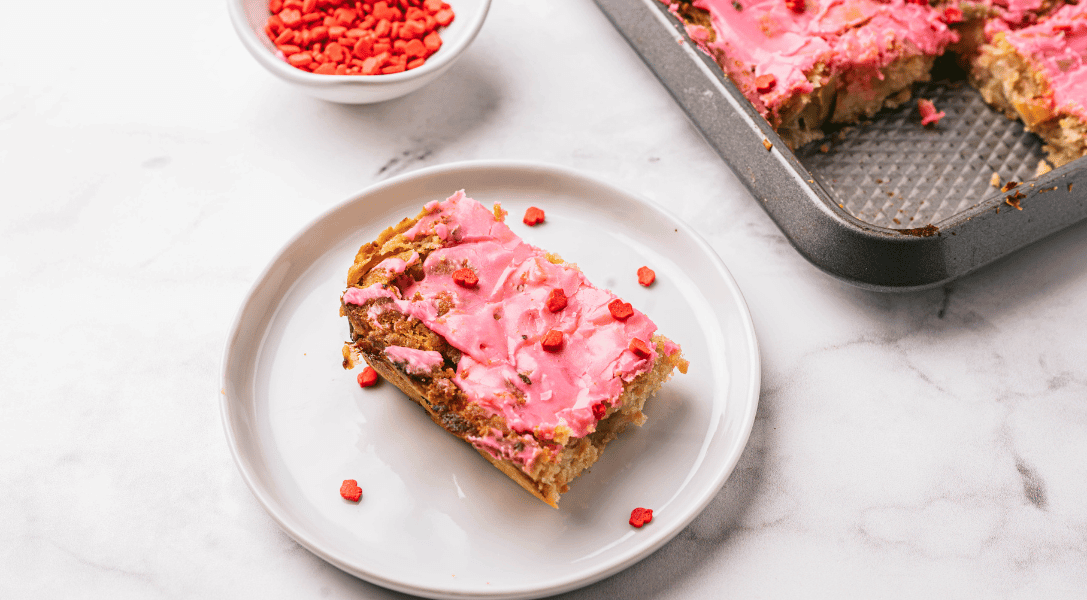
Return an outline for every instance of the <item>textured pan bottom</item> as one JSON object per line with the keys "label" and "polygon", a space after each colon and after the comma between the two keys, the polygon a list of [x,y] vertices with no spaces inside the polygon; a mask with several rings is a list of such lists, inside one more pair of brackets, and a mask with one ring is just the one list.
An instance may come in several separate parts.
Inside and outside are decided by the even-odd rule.
{"label": "textured pan bottom", "polygon": [[[1025,130],[1021,122],[1009,119],[986,104],[978,91],[961,80],[944,79],[914,87],[914,99],[895,109],[884,110],[862,124],[845,127],[798,150],[797,157],[838,200],[842,208],[863,222],[893,229],[913,229],[940,222],[1002,192],[992,184],[994,171],[1002,183],[1011,180],[1023,182],[1034,178],[1038,164],[1045,156],[1040,138]],[[948,114],[934,126],[921,126],[916,98],[932,99],[938,109]]]}

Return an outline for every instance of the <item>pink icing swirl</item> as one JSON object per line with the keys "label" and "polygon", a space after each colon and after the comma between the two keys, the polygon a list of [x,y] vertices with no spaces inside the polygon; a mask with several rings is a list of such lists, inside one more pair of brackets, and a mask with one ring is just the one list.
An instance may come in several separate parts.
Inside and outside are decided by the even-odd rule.
{"label": "pink icing swirl", "polygon": [[506,459],[524,465],[525,471],[530,471],[540,454],[541,450],[535,440],[527,435],[520,435],[509,437],[504,437],[503,432],[493,428],[487,436],[467,436],[468,441],[477,447],[486,451],[496,459]]}
{"label": "pink icing swirl", "polygon": [[419,255],[414,251],[407,261],[395,257],[387,258],[373,268],[376,269],[383,269],[392,274],[402,274],[409,267],[415,264],[419,261]]}
{"label": "pink icing swirl", "polygon": [[427,351],[399,346],[388,346],[383,350],[386,357],[395,364],[402,365],[406,373],[417,375],[430,373],[444,364],[444,359],[440,353],[435,351]]}

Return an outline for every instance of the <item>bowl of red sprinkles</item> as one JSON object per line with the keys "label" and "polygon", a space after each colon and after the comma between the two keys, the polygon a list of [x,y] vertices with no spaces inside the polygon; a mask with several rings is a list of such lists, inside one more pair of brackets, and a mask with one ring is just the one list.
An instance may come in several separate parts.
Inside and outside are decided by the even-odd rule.
{"label": "bowl of red sprinkles", "polygon": [[403,96],[424,86],[447,71],[476,37],[486,17],[491,0],[227,0],[233,25],[243,44],[256,60],[274,75],[313,96],[334,102],[356,104],[375,103]]}

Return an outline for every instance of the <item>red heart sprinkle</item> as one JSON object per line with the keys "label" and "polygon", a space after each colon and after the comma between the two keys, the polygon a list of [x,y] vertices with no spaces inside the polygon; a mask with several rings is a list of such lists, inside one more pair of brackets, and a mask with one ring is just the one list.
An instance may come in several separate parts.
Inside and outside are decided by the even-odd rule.
{"label": "red heart sprinkle", "polygon": [[568,303],[568,300],[562,288],[556,288],[551,291],[546,302],[546,308],[552,313],[560,311],[566,307]]}
{"label": "red heart sprinkle", "polygon": [[552,352],[559,352],[563,347],[564,343],[563,332],[556,330],[549,330],[542,340],[542,346],[545,351]]}
{"label": "red heart sprinkle", "polygon": [[371,367],[367,366],[363,370],[357,377],[358,384],[362,387],[369,387],[374,385],[378,379],[378,373]]}
{"label": "red heart sprinkle", "polygon": [[772,74],[765,74],[757,77],[755,83],[757,92],[762,93],[766,93],[772,91],[776,86],[776,77]]}
{"label": "red heart sprinkle", "polygon": [[362,492],[361,488],[357,485],[357,481],[352,479],[344,480],[344,481],[340,489],[340,495],[346,500],[353,502],[357,502],[361,499]]}
{"label": "red heart sprinkle", "polygon": [[646,266],[643,266],[637,270],[638,281],[640,285],[647,287],[654,283],[655,279],[655,272]]}
{"label": "red heart sprinkle", "polygon": [[652,509],[640,508],[641,507],[633,509],[630,517],[629,524],[640,529],[644,524],[651,522],[653,517],[653,513]]}
{"label": "red heart sprinkle", "polygon": [[529,226],[534,226],[545,221],[545,215],[544,211],[536,207],[531,207],[527,209],[523,219],[523,223]]}
{"label": "red heart sprinkle", "polygon": [[608,305],[609,310],[614,318],[618,320],[625,320],[631,316],[632,316],[633,312],[632,306],[628,303],[624,303],[619,299],[613,299]]}
{"label": "red heart sprinkle", "polygon": [[475,272],[468,268],[462,268],[453,272],[452,277],[455,283],[460,286],[466,288],[473,288],[477,286],[478,282],[478,277]]}
{"label": "red heart sprinkle", "polygon": [[806,7],[804,0],[785,0],[785,3],[788,8],[795,13],[800,14],[804,12]]}
{"label": "red heart sprinkle", "polygon": [[643,359],[648,359],[653,356],[653,353],[645,342],[637,338],[633,338],[628,347],[634,354]]}

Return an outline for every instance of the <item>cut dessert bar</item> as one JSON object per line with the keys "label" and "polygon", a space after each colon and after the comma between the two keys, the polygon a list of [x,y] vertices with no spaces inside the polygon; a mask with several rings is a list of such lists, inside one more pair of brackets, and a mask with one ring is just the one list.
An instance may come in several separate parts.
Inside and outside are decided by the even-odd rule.
{"label": "cut dessert bar", "polygon": [[426,409],[434,422],[472,445],[494,465],[553,508],[572,480],[597,460],[607,443],[628,425],[644,423],[643,404],[671,375],[674,368],[686,373],[687,364],[676,344],[656,333],[654,322],[609,292],[592,286],[575,266],[524,242],[503,221],[505,214],[497,204],[492,211],[459,192],[442,202],[430,202],[418,215],[382,232],[377,240],[361,247],[348,274],[348,287],[341,299],[341,314],[349,319],[351,341],[344,346],[344,366],[350,368],[359,357]]}
{"label": "cut dessert bar", "polygon": [[910,98],[912,83],[929,80],[935,57],[953,51],[972,73],[971,79],[987,101],[1043,138],[1052,166],[1060,166],[1087,154],[1087,3],[1064,0],[678,0],[661,0],[684,21],[689,37],[718,64],[791,149],[822,137],[825,123],[853,123]]}
{"label": "cut dessert bar", "polygon": [[916,81],[927,81],[935,57],[960,38],[947,24],[960,19],[962,14],[903,0],[695,0],[671,4],[671,8],[685,21],[688,34],[717,63],[792,149],[823,136],[820,127],[826,122],[847,123],[871,116],[885,106],[895,106],[910,98],[910,86]]}
{"label": "cut dessert bar", "polygon": [[1050,165],[1058,167],[1087,154],[1087,1],[1076,5],[1065,5],[1032,25],[1015,30],[996,31],[990,42],[982,47],[972,69],[972,81],[988,102],[1004,112],[1010,118],[1020,118],[1029,130],[1039,135],[1045,141]]}

